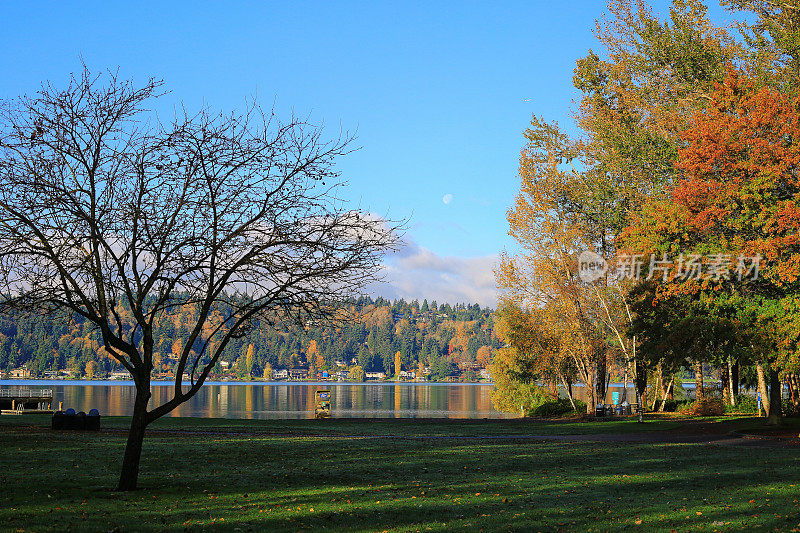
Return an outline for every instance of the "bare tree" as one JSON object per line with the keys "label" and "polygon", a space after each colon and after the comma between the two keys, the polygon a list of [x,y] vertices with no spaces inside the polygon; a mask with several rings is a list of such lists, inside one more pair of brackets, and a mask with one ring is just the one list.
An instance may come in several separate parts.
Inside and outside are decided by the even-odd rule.
{"label": "bare tree", "polygon": [[[137,389],[118,490],[136,489],[145,427],[196,394],[231,339],[245,335],[254,319],[291,320],[330,318],[342,298],[358,293],[378,277],[382,253],[398,244],[397,229],[368,213],[347,208],[337,193],[342,186],[333,161],[351,150],[351,135],[324,141],[320,128],[296,117],[284,123],[252,103],[242,113],[214,114],[207,109],[191,115],[184,111],[166,125],[145,107],[163,94],[161,81],[152,79],[140,87],[113,74],[94,76],[86,68],[62,90],[45,83],[37,94],[4,102],[0,108],[0,279],[4,309],[50,312],[64,310],[84,317],[98,330],[105,349],[131,373]],[[149,406],[155,326],[178,308],[194,317],[175,370],[173,394],[165,404]]]}

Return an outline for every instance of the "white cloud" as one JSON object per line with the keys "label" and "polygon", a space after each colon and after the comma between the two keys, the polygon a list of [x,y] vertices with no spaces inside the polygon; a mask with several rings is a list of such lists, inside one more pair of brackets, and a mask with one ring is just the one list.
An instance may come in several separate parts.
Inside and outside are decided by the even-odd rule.
{"label": "white cloud", "polygon": [[386,257],[384,268],[385,283],[373,287],[373,294],[391,298],[435,300],[439,303],[474,303],[494,308],[497,303],[497,290],[493,273],[493,268],[498,259],[496,255],[469,257],[440,256],[431,251],[412,242],[407,242],[406,246],[397,252]]}
{"label": "white cloud", "polygon": [[445,205],[449,205],[452,201],[453,199],[453,195],[449,193],[448,193],[443,196],[442,201]]}

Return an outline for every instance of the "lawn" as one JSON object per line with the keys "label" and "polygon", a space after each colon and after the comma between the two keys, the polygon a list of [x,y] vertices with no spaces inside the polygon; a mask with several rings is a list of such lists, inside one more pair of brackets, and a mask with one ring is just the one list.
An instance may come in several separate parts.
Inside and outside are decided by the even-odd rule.
{"label": "lawn", "polygon": [[[640,433],[643,427],[632,420],[601,422],[570,421],[553,423],[525,420],[461,421],[399,420],[258,421],[170,418],[158,422],[146,439],[139,492],[113,493],[124,444],[125,418],[104,418],[101,433],[57,432],[47,429],[48,417],[0,416],[0,528],[15,531],[224,531],[324,530],[475,531],[600,531],[627,528],[643,530],[790,530],[800,523],[800,457],[797,446],[734,446],[727,444],[705,444],[547,441],[524,438],[529,435],[608,434]],[[643,424],[655,436],[680,429],[681,421],[667,420]],[[742,420],[741,426],[758,430],[758,421]]]}

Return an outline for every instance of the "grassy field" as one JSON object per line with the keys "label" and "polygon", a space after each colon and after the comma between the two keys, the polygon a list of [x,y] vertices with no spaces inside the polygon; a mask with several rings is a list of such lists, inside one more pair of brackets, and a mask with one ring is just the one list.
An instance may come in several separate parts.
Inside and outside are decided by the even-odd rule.
{"label": "grassy field", "polygon": [[[683,422],[674,420],[652,421],[642,425],[630,420],[595,422],[381,420],[259,421],[170,418],[155,423],[146,440],[139,492],[113,493],[124,444],[125,418],[104,418],[101,433],[51,432],[47,416],[0,416],[0,529],[12,531],[273,531],[277,530],[532,531],[678,530],[793,530],[800,521],[800,448],[787,440],[783,446],[673,443],[659,441],[661,436],[687,430]],[[530,435],[628,435],[644,431],[653,436],[654,443],[533,440]],[[758,431],[760,420],[722,421],[705,420],[701,431],[721,432],[738,427]]]}

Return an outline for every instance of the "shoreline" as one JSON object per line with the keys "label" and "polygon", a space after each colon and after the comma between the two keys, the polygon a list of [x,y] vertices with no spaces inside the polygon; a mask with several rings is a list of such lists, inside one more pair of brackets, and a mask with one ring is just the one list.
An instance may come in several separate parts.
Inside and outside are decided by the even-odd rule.
{"label": "shoreline", "polygon": [[[359,382],[337,381],[232,381],[206,381],[203,385],[215,385],[219,386],[232,385],[260,385],[265,386],[298,385],[336,386],[345,385],[363,385],[367,386],[380,385],[425,386],[450,386],[454,385],[465,386],[493,386],[495,382],[425,382],[403,381],[375,381]],[[47,379],[5,379],[0,381],[0,386],[32,386],[44,385],[67,386],[71,385],[92,386],[136,386],[133,380],[89,380],[81,379],[69,380]],[[160,380],[152,380],[150,386],[174,386],[174,381]],[[182,381],[186,385],[191,385],[190,381]]]}

